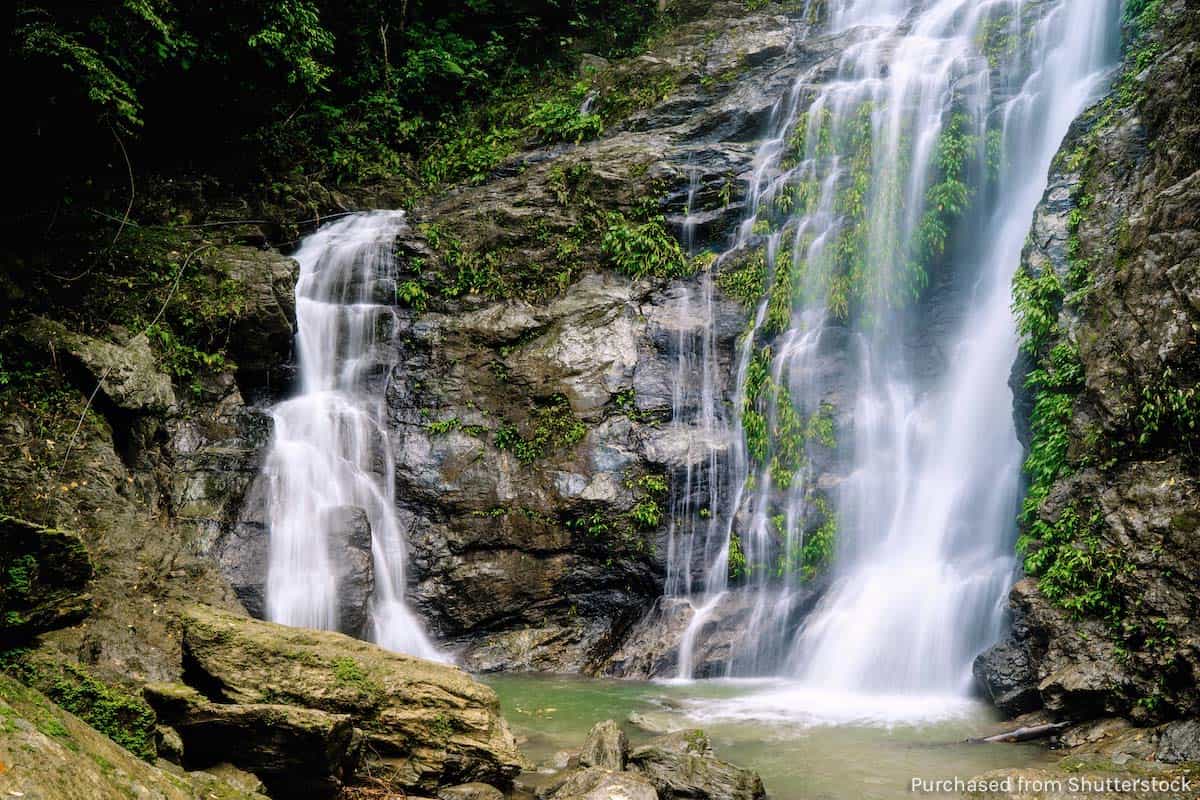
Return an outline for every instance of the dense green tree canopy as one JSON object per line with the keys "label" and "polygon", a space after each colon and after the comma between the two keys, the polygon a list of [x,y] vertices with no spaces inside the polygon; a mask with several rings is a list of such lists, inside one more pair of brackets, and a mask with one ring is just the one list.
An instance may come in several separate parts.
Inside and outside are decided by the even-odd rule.
{"label": "dense green tree canopy", "polygon": [[657,10],[656,0],[248,0],[218,4],[201,0],[96,0],[86,3],[19,2],[13,14],[8,53],[17,96],[16,113],[9,118],[26,155],[23,166],[47,194],[88,177],[111,180],[124,175],[126,152],[140,169],[197,170],[243,177],[299,168],[334,180],[385,171],[454,120],[467,101],[477,101],[540,76],[584,49],[609,55],[628,51],[644,35]]}

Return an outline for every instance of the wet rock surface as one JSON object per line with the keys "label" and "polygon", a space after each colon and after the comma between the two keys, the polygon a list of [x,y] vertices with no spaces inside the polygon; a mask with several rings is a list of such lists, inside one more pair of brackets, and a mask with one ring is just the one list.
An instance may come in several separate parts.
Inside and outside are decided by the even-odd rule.
{"label": "wet rock surface", "polygon": [[322,527],[330,532],[328,544],[331,562],[335,565],[335,586],[339,615],[337,629],[341,632],[352,636],[363,637],[367,632],[370,602],[375,585],[372,555],[372,537],[370,524],[366,511],[360,507],[342,506],[325,511],[331,518],[328,525]]}
{"label": "wet rock surface", "polygon": [[[1070,541],[1053,568],[1015,585],[1010,602],[1014,617],[1011,636],[977,661],[977,673],[1003,709],[1027,708],[1034,691],[1039,705],[1069,720],[1124,714],[1144,724],[1200,714],[1195,676],[1199,673],[1195,582],[1188,577],[1200,571],[1200,494],[1190,396],[1195,392],[1200,236],[1199,123],[1187,98],[1196,98],[1198,48],[1194,33],[1200,17],[1192,4],[1167,0],[1130,44],[1125,70],[1112,93],[1075,123],[1051,169],[1049,188],[1037,212],[1021,268],[1023,277],[1057,281],[1065,295],[1058,300],[1046,352],[1077,354],[1079,379],[1059,391],[1067,404],[1064,463],[1026,528],[1029,554]],[[1018,427],[1028,444],[1034,399],[1024,380],[1033,365],[1025,358],[1014,369]],[[1085,562],[1071,562],[1071,552],[1087,553]]]}

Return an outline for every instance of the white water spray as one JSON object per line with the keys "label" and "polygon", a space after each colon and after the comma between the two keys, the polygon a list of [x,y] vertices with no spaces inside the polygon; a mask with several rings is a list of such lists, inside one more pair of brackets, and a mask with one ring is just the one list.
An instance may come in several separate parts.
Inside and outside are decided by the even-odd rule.
{"label": "white water spray", "polygon": [[[729,421],[698,416],[686,422],[704,431],[750,429],[745,415],[756,413],[771,432],[770,453],[755,457],[747,433],[706,483],[728,486],[726,505],[705,522],[708,565],[704,580],[668,587],[669,592],[694,598],[693,629],[705,623],[715,598],[728,590],[731,541],[744,553],[749,570],[738,582],[754,596],[754,611],[728,666],[737,674],[785,674],[831,692],[961,694],[969,689],[971,660],[1002,633],[1004,599],[1016,569],[1013,551],[1021,450],[1014,431],[1008,375],[1017,351],[1009,285],[1051,162],[1071,122],[1095,97],[1115,61],[1120,0],[842,0],[829,3],[829,26],[848,40],[835,79],[819,81],[804,73],[776,109],[749,186],[746,218],[723,262],[757,246],[765,253],[767,288],[790,279],[783,309],[769,296],[758,306],[740,355],[733,410]],[[814,487],[812,435],[797,470],[781,469],[780,429],[818,414],[826,400],[835,400],[854,427],[836,446],[846,477],[836,487]],[[829,591],[797,632],[789,623],[797,590],[812,574],[805,563],[823,517],[838,527]],[[840,349],[852,365],[839,380],[828,378],[830,350]],[[956,176],[946,170],[948,140],[966,147]],[[675,518],[671,528],[695,536],[700,524]],[[680,677],[692,675],[691,652],[680,654]],[[942,207],[970,205],[957,215],[939,215]],[[746,403],[747,391],[763,391],[764,401]],[[691,562],[679,562],[668,575],[685,573]],[[688,630],[683,645],[692,648],[696,631]]]}
{"label": "white water spray", "polygon": [[428,658],[441,658],[405,602],[405,544],[396,519],[394,501],[394,464],[385,415],[384,391],[398,357],[390,338],[395,323],[393,242],[404,221],[403,212],[375,212],[348,216],[325,226],[305,239],[295,256],[301,268],[296,288],[297,342],[300,392],[273,408],[274,434],[263,472],[268,481],[269,560],[266,601],[268,619],[290,625],[321,629],[339,627],[338,566],[347,553],[338,551],[333,535],[340,508],[362,509],[370,525],[370,558],[374,580],[366,630],[346,632],[364,635],[385,648]]}

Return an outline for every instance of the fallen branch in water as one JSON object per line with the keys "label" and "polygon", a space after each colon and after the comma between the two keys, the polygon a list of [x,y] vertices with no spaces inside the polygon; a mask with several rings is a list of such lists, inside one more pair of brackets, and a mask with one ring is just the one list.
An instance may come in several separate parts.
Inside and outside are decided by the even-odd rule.
{"label": "fallen branch in water", "polygon": [[1018,728],[1014,730],[982,738],[972,738],[965,740],[970,743],[1018,743],[1043,738],[1064,729],[1071,724],[1067,722],[1058,722]]}

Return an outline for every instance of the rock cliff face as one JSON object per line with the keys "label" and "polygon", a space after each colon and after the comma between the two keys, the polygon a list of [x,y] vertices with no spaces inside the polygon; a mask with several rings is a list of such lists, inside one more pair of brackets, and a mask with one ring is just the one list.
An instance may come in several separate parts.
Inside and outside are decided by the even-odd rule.
{"label": "rock cliff face", "polygon": [[[671,272],[625,274],[601,246],[605,229],[625,224],[689,239],[693,253],[723,246],[745,210],[739,195],[769,114],[803,63],[817,76],[833,74],[843,39],[808,35],[805,13],[749,12],[741,3],[697,3],[697,19],[668,33],[646,55],[600,68],[598,101],[625,108],[622,118],[594,142],[531,149],[509,160],[482,184],[460,188],[410,210],[409,225],[396,242],[402,308],[394,338],[402,363],[379,389],[387,392],[400,519],[411,553],[410,599],[434,634],[473,669],[648,672],[609,663],[610,656],[663,591],[667,489],[675,476],[704,455],[695,431],[669,425],[673,413],[689,414],[673,397],[681,339],[712,329],[723,381],[731,381],[735,342],[747,319],[739,302],[719,297],[709,306],[690,272],[709,267],[707,259]],[[253,488],[236,519],[229,522],[211,550],[250,612],[261,613],[265,549],[262,504]],[[729,401],[733,386],[717,385],[718,402]]]}
{"label": "rock cliff face", "polygon": [[1200,392],[1197,388],[1200,329],[1200,115],[1200,12],[1192,2],[1128,3],[1126,63],[1110,95],[1076,123],[1055,162],[1046,196],[1038,211],[1016,286],[1026,352],[1012,379],[1019,396],[1017,416],[1028,446],[1030,487],[1022,522],[1027,577],[1011,593],[1014,621],[1011,638],[980,658],[975,670],[1002,708],[1015,712],[1039,705],[1074,720],[1115,713],[1146,722],[1200,713],[1200,634],[1195,577],[1200,567]]}

